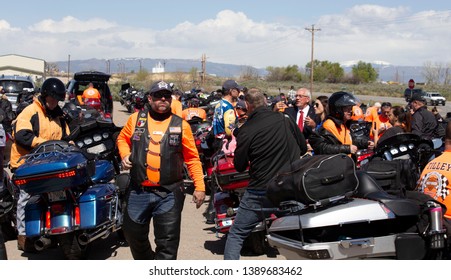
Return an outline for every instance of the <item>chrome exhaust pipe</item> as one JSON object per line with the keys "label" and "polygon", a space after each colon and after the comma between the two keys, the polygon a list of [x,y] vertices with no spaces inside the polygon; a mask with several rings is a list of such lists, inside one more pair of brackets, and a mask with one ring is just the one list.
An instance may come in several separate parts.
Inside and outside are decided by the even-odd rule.
{"label": "chrome exhaust pipe", "polygon": [[50,246],[52,242],[51,239],[44,237],[42,237],[35,241],[34,246],[37,251],[42,251],[44,250]]}
{"label": "chrome exhaust pipe", "polygon": [[78,236],[78,241],[80,245],[84,246],[93,241],[99,238],[110,234],[111,232],[111,227],[106,228],[108,229],[101,230],[91,233],[83,233]]}

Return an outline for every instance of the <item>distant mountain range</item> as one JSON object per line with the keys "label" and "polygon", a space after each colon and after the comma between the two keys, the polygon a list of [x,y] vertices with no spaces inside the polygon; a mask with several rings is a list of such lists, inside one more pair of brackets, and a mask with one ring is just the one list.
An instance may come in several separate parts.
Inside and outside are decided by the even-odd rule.
{"label": "distant mountain range", "polygon": [[[189,72],[194,68],[201,72],[202,66],[200,60],[178,59],[162,59],[140,58],[118,58],[109,60],[101,59],[93,59],[50,62],[57,65],[58,69],[67,73],[69,69],[71,73],[81,71],[94,70],[109,73],[122,73],[137,72],[141,69],[145,69],[151,73],[153,68],[161,71],[162,69],[157,67],[163,67],[166,72]],[[379,80],[384,81],[391,81],[403,83],[407,83],[408,79],[413,79],[417,82],[424,82],[421,66],[395,66],[383,61],[375,61],[371,63],[379,74]],[[265,69],[242,65],[226,64],[206,61],[206,70],[207,74],[220,77],[233,78],[237,78],[243,73],[252,71],[260,76],[265,76],[267,72]],[[353,66],[358,62],[356,60],[340,63],[346,73],[351,72]]]}

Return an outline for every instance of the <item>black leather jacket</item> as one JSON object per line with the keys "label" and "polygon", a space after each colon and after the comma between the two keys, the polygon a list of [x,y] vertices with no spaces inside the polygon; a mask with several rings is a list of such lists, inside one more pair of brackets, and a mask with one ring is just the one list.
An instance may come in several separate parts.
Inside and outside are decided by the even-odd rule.
{"label": "black leather jacket", "polygon": [[[344,145],[331,133],[322,127],[317,131],[313,132],[310,136],[309,143],[314,151],[314,154],[337,154],[339,153],[350,154],[351,150],[350,145]],[[358,138],[353,138],[352,140],[354,145],[356,145],[360,149],[364,149],[368,147],[369,138],[360,137]],[[328,118],[332,120],[336,124],[334,125],[340,126],[342,122],[339,120],[329,116]]]}

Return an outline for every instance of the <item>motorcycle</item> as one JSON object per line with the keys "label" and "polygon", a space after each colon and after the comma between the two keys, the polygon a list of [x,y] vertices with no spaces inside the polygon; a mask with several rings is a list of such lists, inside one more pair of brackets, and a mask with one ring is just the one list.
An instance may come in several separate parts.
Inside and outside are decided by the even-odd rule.
{"label": "motorcycle", "polygon": [[[47,141],[37,147],[29,154],[23,157],[25,161],[15,172],[12,178],[13,183],[30,194],[30,199],[25,208],[25,221],[26,237],[34,240],[34,246],[37,251],[42,251],[54,244],[58,244],[63,250],[65,257],[69,259],[76,259],[85,258],[90,243],[99,238],[105,239],[112,233],[116,232],[121,234],[123,202],[126,186],[118,183],[117,175],[120,170],[116,155],[115,138],[120,129],[115,126],[110,120],[105,120],[94,110],[89,113],[83,111],[79,118],[71,122],[73,129],[71,133],[74,138],[75,146],[65,141]],[[72,116],[77,116],[76,109],[70,111]],[[116,178],[116,184],[111,182]]]}
{"label": "motorcycle", "polygon": [[120,103],[126,108],[129,113],[133,113],[142,109],[146,101],[145,99],[144,101],[145,95],[145,94],[142,90],[140,91],[135,88],[128,83],[121,85],[121,90],[119,93],[120,99]]}
{"label": "motorcycle", "polygon": [[[280,204],[278,216],[270,225],[267,236],[270,245],[278,249],[280,253],[288,259],[356,259],[379,258],[412,259],[435,259],[446,258],[449,253],[449,242],[443,216],[443,206],[431,198],[414,191],[403,190],[397,194],[390,194],[380,187],[374,178],[365,171],[360,170],[356,172],[358,180],[358,187],[351,197],[337,197],[329,204],[323,206],[313,205],[305,205],[297,201],[286,201]],[[399,141],[390,141],[390,146],[381,145],[374,151],[378,155],[384,154],[389,159],[412,155],[427,154],[432,148],[431,143],[414,144],[411,140],[415,138],[410,136],[397,136]],[[416,158],[417,164],[422,165],[420,159]]]}

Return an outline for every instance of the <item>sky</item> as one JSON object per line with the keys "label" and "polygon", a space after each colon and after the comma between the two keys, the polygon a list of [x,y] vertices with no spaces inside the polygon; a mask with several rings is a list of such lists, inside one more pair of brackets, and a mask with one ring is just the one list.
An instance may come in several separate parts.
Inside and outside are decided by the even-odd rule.
{"label": "sky", "polygon": [[244,0],[197,0],[193,1],[179,0],[153,1],[148,0],[106,1],[101,0],[53,1],[48,0],[32,1],[6,1],[2,4],[0,16],[0,55],[15,54],[38,58],[49,62],[70,60],[128,58],[183,59],[200,60],[204,53],[209,62],[237,64],[264,68],[268,66],[282,67],[292,65],[303,67],[312,59],[312,38],[314,59],[345,64],[351,61],[360,61],[401,66],[421,66],[426,63],[451,64],[451,4],[445,0],[379,1],[362,1]]}

